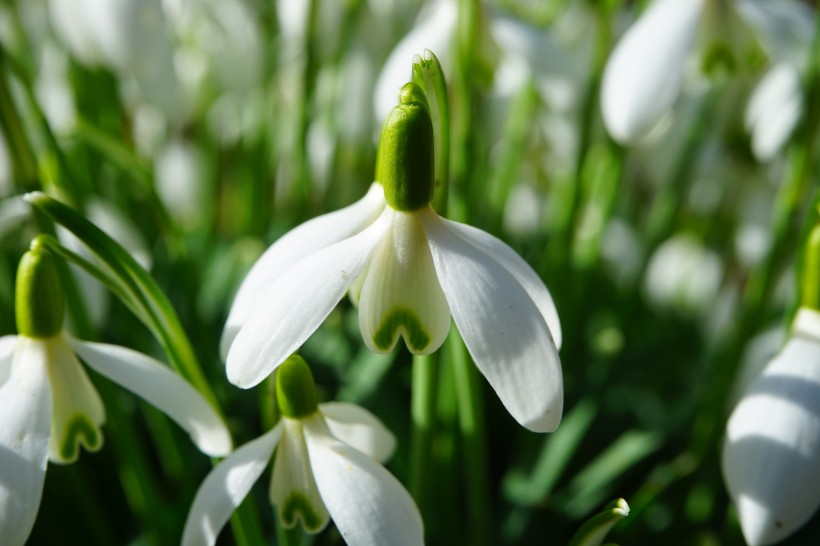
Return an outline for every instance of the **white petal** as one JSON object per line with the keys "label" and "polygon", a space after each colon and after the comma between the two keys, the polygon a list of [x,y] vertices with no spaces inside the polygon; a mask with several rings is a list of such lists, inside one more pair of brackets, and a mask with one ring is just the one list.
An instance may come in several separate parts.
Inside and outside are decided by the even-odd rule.
{"label": "white petal", "polygon": [[403,85],[412,79],[412,62],[415,55],[422,53],[424,49],[429,49],[435,53],[445,69],[449,66],[453,41],[457,18],[457,9],[456,2],[452,0],[438,0],[403,39],[393,49],[377,79],[374,96],[376,119],[379,123],[386,118],[394,106],[398,104],[399,93]]}
{"label": "white petal", "polygon": [[372,223],[385,205],[383,186],[375,182],[364,197],[352,205],[334,212],[317,217],[298,226],[286,234],[265,251],[251,269],[239,287],[227,319],[220,346],[222,357],[226,358],[230,346],[243,324],[247,321],[258,298],[260,286],[275,279],[289,268],[311,254],[354,235]]}
{"label": "white petal", "polygon": [[198,490],[188,515],[181,543],[184,546],[211,546],[216,543],[217,536],[234,511],[246,496],[269,462],[283,430],[280,424],[262,436],[240,447],[210,472]]}
{"label": "white petal", "polygon": [[193,441],[201,451],[212,456],[223,456],[231,451],[232,441],[224,423],[211,406],[193,386],[165,365],[156,360],[138,352],[119,346],[71,340],[71,345],[79,356],[94,370],[146,400],[171,418],[190,434]]}
{"label": "white petal", "polygon": [[227,360],[227,376],[232,383],[243,388],[252,387],[263,380],[313,333],[336,305],[362,270],[376,245],[389,226],[392,216],[392,209],[387,208],[377,221],[361,233],[317,252],[300,261],[281,275],[259,296],[260,304],[242,328],[230,348]]}
{"label": "white petal", "polygon": [[771,68],[759,82],[750,98],[746,111],[746,126],[751,131],[753,152],[759,160],[766,161],[771,159],[782,149],[798,122],[802,112],[802,91],[799,73],[793,66],[782,63]]}
{"label": "white petal", "polygon": [[602,114],[608,130],[615,140],[625,143],[635,142],[648,133],[670,108],[680,92],[685,61],[693,42],[701,15],[704,0],[658,0],[649,7],[643,15],[625,34],[615,48],[606,65],[602,83]]}
{"label": "white petal", "polygon": [[450,325],[450,314],[447,303],[438,281],[425,235],[416,212],[410,213],[396,211],[390,229],[373,254],[359,298],[359,318],[362,335],[366,344],[372,351],[382,353],[391,351],[401,335],[409,350],[416,354],[429,354],[440,347],[448,334]]}
{"label": "white petal", "polygon": [[423,525],[419,512],[409,494],[399,482],[379,464],[356,449],[333,438],[322,417],[314,416],[303,420],[306,442],[315,479],[323,500],[343,539],[351,546],[410,545],[423,545]]}
{"label": "white petal", "polygon": [[49,458],[54,463],[70,463],[78,458],[82,444],[89,453],[99,450],[103,444],[102,426],[105,422],[105,410],[99,395],[68,343],[63,335],[51,339],[47,344],[48,350],[48,367],[52,392],[52,422],[51,441]]}
{"label": "white petal", "polygon": [[562,341],[562,333],[558,314],[548,289],[535,271],[511,248],[507,244],[488,233],[468,225],[447,220],[442,218],[445,224],[453,231],[469,243],[481,250],[500,264],[518,281],[530,296],[544,318],[548,326],[556,348],[560,349]]}
{"label": "white petal", "polygon": [[18,344],[18,336],[12,335],[0,337],[0,387],[7,380],[10,374],[13,357],[16,348]]}
{"label": "white petal", "polygon": [[351,403],[337,402],[331,402],[318,405],[333,436],[345,443],[354,447],[379,462],[384,463],[392,457],[396,447],[396,438],[377,417],[363,407]]}
{"label": "white petal", "polygon": [[769,363],[760,377],[753,382],[729,419],[722,459],[724,477],[731,495],[737,507],[744,535],[750,546],[770,544],[781,541],[806,523],[820,506],[820,435],[820,340],[796,334],[776,358]]}
{"label": "white petal", "polygon": [[280,521],[284,528],[292,528],[301,520],[301,528],[310,533],[317,533],[325,528],[330,519],[328,512],[319,494],[313,475],[302,429],[302,420],[283,418],[284,432],[276,454],[270,490],[270,501],[276,506]]}
{"label": "white petal", "polygon": [[11,376],[0,389],[0,479],[0,536],[6,546],[22,546],[26,541],[34,523],[40,502],[48,457],[51,422],[51,396],[46,364],[47,349],[42,341],[21,337]]}
{"label": "white petal", "polygon": [[455,322],[473,359],[512,416],[522,425],[536,432],[554,431],[561,419],[563,401],[562,374],[557,350],[550,336],[548,327],[533,300],[511,273],[489,256],[466,242],[448,228],[434,212],[426,211],[422,217],[436,269]]}

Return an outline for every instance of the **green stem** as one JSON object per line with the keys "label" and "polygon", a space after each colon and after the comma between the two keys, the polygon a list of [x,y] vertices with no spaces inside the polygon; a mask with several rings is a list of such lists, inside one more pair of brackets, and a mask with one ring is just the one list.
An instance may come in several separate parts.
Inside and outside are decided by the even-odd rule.
{"label": "green stem", "polygon": [[811,231],[808,237],[805,251],[801,286],[802,286],[800,302],[802,307],[806,307],[820,311],[820,224],[817,224]]}
{"label": "green stem", "polygon": [[454,369],[460,433],[462,442],[462,451],[465,462],[467,506],[469,526],[467,543],[474,545],[490,544],[491,530],[491,513],[489,503],[487,449],[484,428],[484,410],[482,402],[480,376],[469,356],[457,328],[453,327],[448,338],[450,358]]}
{"label": "green stem", "polygon": [[11,153],[17,186],[16,188],[19,193],[39,189],[39,176],[36,155],[25,132],[21,119],[18,114],[6,77],[7,52],[0,45],[0,126],[7,139]]}
{"label": "green stem", "polygon": [[430,467],[432,456],[432,446],[435,420],[438,364],[436,355],[414,355],[412,367],[411,415],[412,421],[411,451],[410,458],[409,489],[415,500],[422,514],[425,514],[429,499],[430,473]]}

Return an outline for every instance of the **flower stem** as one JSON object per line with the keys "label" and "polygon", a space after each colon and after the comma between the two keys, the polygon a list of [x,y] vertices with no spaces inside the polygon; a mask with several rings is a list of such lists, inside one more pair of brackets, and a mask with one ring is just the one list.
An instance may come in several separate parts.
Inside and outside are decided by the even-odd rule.
{"label": "flower stem", "polygon": [[7,52],[0,45],[0,127],[7,138],[12,157],[17,191],[21,193],[27,191],[31,191],[39,188],[39,176],[36,156],[27,136],[13,99],[6,77]]}
{"label": "flower stem", "polygon": [[466,542],[475,545],[490,544],[491,515],[487,482],[488,470],[486,454],[486,440],[484,430],[484,410],[482,401],[480,380],[477,369],[471,361],[463,341],[457,329],[452,327],[448,340],[448,348],[455,375],[459,422],[466,476],[465,482],[467,499],[468,519],[471,524],[467,526],[469,536]]}
{"label": "flower stem", "polygon": [[430,482],[428,478],[431,461],[437,386],[437,362],[438,358],[434,355],[414,355],[412,367],[412,389],[411,410],[412,424],[410,473],[408,486],[422,514],[425,514],[428,499]]}
{"label": "flower stem", "polygon": [[811,230],[808,237],[805,249],[803,269],[802,275],[800,305],[811,309],[820,310],[820,224],[816,224]]}

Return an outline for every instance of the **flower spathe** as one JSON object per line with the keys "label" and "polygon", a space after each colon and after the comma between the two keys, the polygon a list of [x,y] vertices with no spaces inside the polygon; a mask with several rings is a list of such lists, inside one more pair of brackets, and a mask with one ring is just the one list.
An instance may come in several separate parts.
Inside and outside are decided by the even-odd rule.
{"label": "flower spathe", "polygon": [[820,406],[820,312],[802,307],[795,318],[791,337],[781,351],[764,369],[760,376],[750,384],[728,421],[722,457],[723,472],[727,487],[737,509],[744,537],[750,546],[761,546],[779,542],[792,534],[809,520],[820,505]]}
{"label": "flower spathe", "polygon": [[[512,416],[531,431],[553,431],[560,421],[563,402],[562,377],[558,352],[561,336],[557,312],[547,288],[530,266],[502,241],[476,228],[441,218],[427,202],[419,201],[423,191],[386,191],[394,174],[381,163],[380,176],[386,184],[374,183],[365,198],[347,208],[312,220],[294,229],[268,250],[250,272],[237,294],[223,337],[223,350],[227,349],[227,372],[230,382],[247,389],[261,382],[313,333],[347,292],[358,306],[360,328],[366,345],[375,352],[390,352],[401,336],[412,353],[428,355],[440,347],[448,334],[451,315],[473,359]],[[406,139],[389,136],[381,139],[403,147]],[[398,175],[402,184],[413,181]],[[389,155],[382,146],[380,156]]]}
{"label": "flower spathe", "polygon": [[[182,541],[183,546],[214,545],[219,532],[274,457],[269,493],[270,500],[277,508],[280,524],[287,529],[299,524],[309,533],[319,533],[332,519],[347,544],[358,546],[387,544],[408,546],[423,544],[423,526],[419,512],[407,491],[380,463],[390,458],[395,448],[395,439],[377,418],[359,406],[347,403],[316,404],[313,380],[307,366],[299,356],[292,356],[277,371],[277,401],[283,414],[279,423],[264,435],[240,447],[211,472],[198,490],[187,519]],[[293,377],[294,372],[298,377],[283,388],[282,375]],[[288,403],[293,397],[300,398],[296,404]]]}
{"label": "flower spathe", "polygon": [[0,509],[0,533],[4,546],[24,545],[33,526],[41,498],[47,462],[70,463],[78,458],[81,444],[89,451],[97,451],[103,444],[101,428],[105,421],[105,411],[101,400],[77,356],[94,370],[138,395],[161,410],[188,432],[199,449],[210,456],[221,456],[230,452],[232,445],[230,436],[221,419],[205,399],[187,382],[158,361],[130,349],[73,339],[62,330],[63,309],[62,296],[56,271],[46,250],[34,245],[21,262],[18,272],[16,303],[19,335],[0,337]]}

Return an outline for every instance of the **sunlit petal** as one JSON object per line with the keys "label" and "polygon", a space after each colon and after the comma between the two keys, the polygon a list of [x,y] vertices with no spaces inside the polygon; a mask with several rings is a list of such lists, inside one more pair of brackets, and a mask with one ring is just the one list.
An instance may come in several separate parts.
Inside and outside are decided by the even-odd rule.
{"label": "sunlit petal", "polygon": [[653,127],[670,108],[680,92],[685,61],[693,43],[705,0],[659,0],[649,6],[644,14],[624,35],[611,54],[604,72],[602,84],[602,114],[608,130],[615,139],[625,143],[630,143],[640,139]]}
{"label": "sunlit petal", "polygon": [[231,346],[227,359],[227,376],[232,383],[243,388],[252,387],[264,379],[314,332],[341,299],[362,269],[390,224],[392,209],[384,211],[378,220],[360,234],[332,245],[304,259],[281,275],[271,286],[260,294],[260,304],[242,328]]}
{"label": "sunlit petal", "polygon": [[352,205],[337,211],[317,217],[291,230],[267,249],[251,269],[243,281],[234,299],[222,336],[220,349],[223,359],[226,357],[231,344],[240,329],[250,315],[259,295],[258,288],[265,283],[273,281],[286,270],[311,254],[354,235],[374,221],[385,205],[383,187],[375,182],[364,197]]}
{"label": "sunlit petal", "polygon": [[98,451],[103,444],[102,426],[105,422],[105,410],[99,395],[65,338],[60,336],[48,341],[48,368],[52,387],[53,413],[50,452],[49,457],[52,462],[69,463],[78,459],[81,444],[89,452]]}
{"label": "sunlit petal", "polygon": [[11,370],[11,366],[15,350],[18,344],[18,336],[10,335],[6,336],[0,337],[0,387],[8,378]]}
{"label": "sunlit petal", "polygon": [[336,402],[331,402],[318,405],[331,432],[336,438],[354,447],[379,462],[384,463],[392,457],[396,447],[396,438],[377,417],[362,407],[352,403]]}
{"label": "sunlit petal", "polygon": [[449,228],[468,242],[484,252],[504,267],[524,288],[538,308],[547,324],[556,347],[560,349],[562,341],[562,334],[558,314],[549,291],[537,273],[511,248],[507,244],[486,232],[468,225],[442,219]]}
{"label": "sunlit petal", "polygon": [[772,159],[784,146],[798,122],[802,112],[802,91],[799,73],[793,66],[782,63],[771,68],[759,82],[750,98],[746,111],[746,126],[751,132],[753,152],[758,159],[765,161]]}
{"label": "sunlit petal", "polygon": [[212,546],[216,541],[218,535],[234,511],[246,496],[269,462],[282,433],[282,427],[278,425],[262,436],[240,447],[211,471],[198,490],[188,515],[181,543],[184,546]]}
{"label": "sunlit petal", "polygon": [[[744,536],[750,546],[771,544],[783,540],[807,522],[820,506],[820,441],[820,330],[810,337],[800,332],[799,317],[797,331],[778,356],[768,364],[759,378],[750,385],[728,422],[722,462],[725,481],[737,508]],[[813,321],[820,325],[820,317]]]}
{"label": "sunlit petal", "polygon": [[466,242],[456,234],[432,211],[426,211],[422,217],[436,269],[455,322],[473,359],[512,416],[525,427],[538,432],[554,431],[560,421],[563,404],[563,384],[559,357],[545,321],[532,299],[513,275],[487,254]]}
{"label": "sunlit petal", "polygon": [[319,494],[311,469],[301,421],[283,417],[284,430],[281,441],[277,450],[270,490],[270,501],[276,506],[281,524],[286,528],[292,528],[300,522],[303,529],[310,533],[317,533],[325,527],[330,519],[326,508]]}
{"label": "sunlit petal", "polygon": [[353,546],[408,545],[423,545],[423,525],[419,512],[409,494],[399,482],[378,463],[358,450],[335,439],[320,416],[315,416],[302,420],[312,469],[322,499],[345,542]]}
{"label": "sunlit petal", "polygon": [[135,351],[118,346],[71,340],[71,345],[79,356],[94,370],[146,400],[166,414],[190,434],[192,439],[199,449],[210,456],[223,456],[231,451],[232,445],[230,435],[221,419],[211,406],[193,386],[166,366],[152,358]]}
{"label": "sunlit petal", "polygon": [[21,338],[10,377],[0,388],[0,478],[0,536],[5,546],[21,546],[26,542],[34,523],[40,502],[48,457],[51,422],[51,396],[46,363],[48,351],[43,341]]}
{"label": "sunlit petal", "polygon": [[373,254],[359,298],[359,316],[361,332],[367,346],[375,352],[387,352],[393,349],[399,337],[403,337],[408,349],[415,354],[429,354],[441,346],[449,331],[450,315],[446,300],[439,284],[425,235],[416,213],[396,212],[390,229]]}

